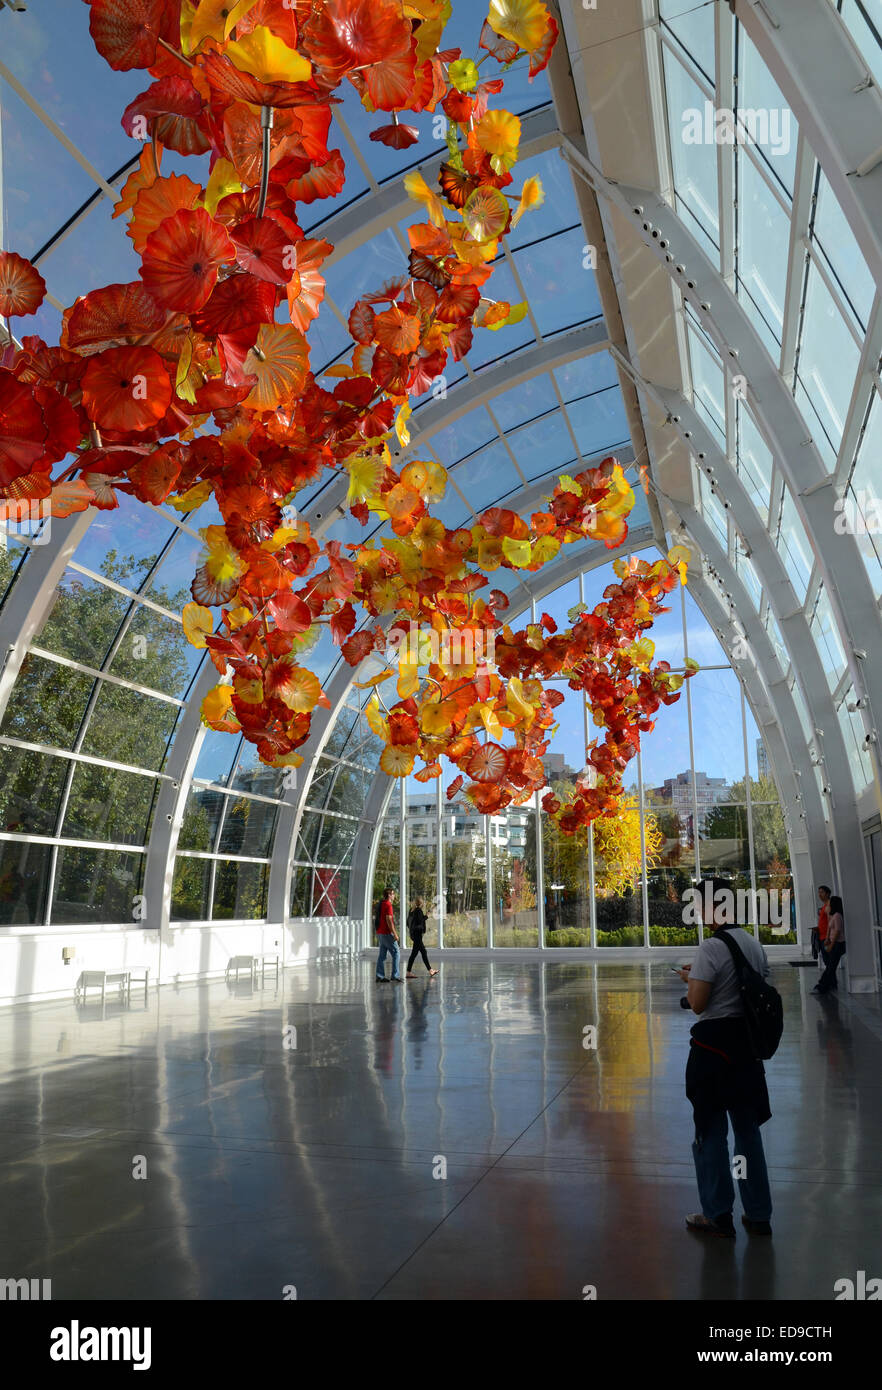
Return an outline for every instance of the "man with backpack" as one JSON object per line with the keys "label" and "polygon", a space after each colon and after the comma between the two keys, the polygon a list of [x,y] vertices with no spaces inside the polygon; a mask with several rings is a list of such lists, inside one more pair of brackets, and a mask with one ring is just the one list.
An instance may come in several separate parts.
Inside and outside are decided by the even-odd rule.
{"label": "man with backpack", "polygon": [[689,988],[683,1004],[699,1017],[691,1030],[691,1045],[686,1071],[686,1092],[694,1111],[695,1135],[692,1147],[702,1211],[686,1217],[687,1229],[700,1234],[735,1238],[733,1168],[728,1152],[727,1119],[731,1121],[734,1141],[734,1170],[744,1211],[741,1221],[750,1235],[771,1236],[771,1198],[760,1128],[771,1116],[763,1062],[776,1051],[783,1024],[780,996],[765,980],[769,967],[765,951],[757,939],[735,923],[734,892],[720,879],[706,879],[700,886],[703,891],[705,935],[692,964],[678,972]]}

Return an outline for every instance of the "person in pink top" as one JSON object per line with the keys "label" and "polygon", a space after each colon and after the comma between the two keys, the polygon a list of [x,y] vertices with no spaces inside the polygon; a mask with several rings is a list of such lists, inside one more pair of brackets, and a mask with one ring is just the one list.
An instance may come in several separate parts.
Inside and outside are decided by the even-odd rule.
{"label": "person in pink top", "polygon": [[385,973],[385,959],[387,952],[392,958],[392,971],[391,982],[402,983],[399,972],[400,960],[399,940],[394,924],[393,905],[394,893],[391,886],[386,885],[377,914],[376,929],[379,946],[379,953],[376,966],[376,983],[388,983]]}

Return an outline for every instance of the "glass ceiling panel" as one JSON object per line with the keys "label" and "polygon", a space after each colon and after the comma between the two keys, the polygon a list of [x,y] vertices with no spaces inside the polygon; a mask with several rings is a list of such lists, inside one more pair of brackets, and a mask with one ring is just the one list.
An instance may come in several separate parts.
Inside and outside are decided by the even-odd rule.
{"label": "glass ceiling panel", "polygon": [[749,411],[743,402],[739,402],[737,413],[738,471],[754,505],[765,523],[768,524],[773,462],[771,452],[766,445]]}
{"label": "glass ceiling panel", "polygon": [[591,394],[606,387],[618,384],[617,372],[611,355],[605,349],[592,353],[586,354],[563,366],[555,368],[553,374],[566,403]]}
{"label": "glass ceiling panel", "polygon": [[545,193],[544,202],[524,216],[516,227],[510,230],[507,236],[508,245],[514,251],[527,243],[539,240],[559,231],[564,227],[581,227],[571,174],[565,161],[556,147],[518,162],[513,189],[519,190],[527,177],[539,177]]}
{"label": "glass ceiling panel", "polygon": [[738,269],[740,298],[770,352],[776,360],[782,337],[790,229],[790,220],[750,157],[743,154],[738,159],[739,194],[737,207],[738,223]]}
{"label": "glass ceiling panel", "polygon": [[822,583],[815,604],[815,610],[810,623],[812,632],[819,649],[827,681],[831,690],[835,690],[846,668],[846,660],[827,593]]}
{"label": "glass ceiling panel", "polygon": [[875,284],[854,236],[826,178],[821,171],[816,199],[813,226],[813,235],[843,290],[861,328],[866,329],[875,293]]}
{"label": "glass ceiling panel", "polygon": [[768,120],[768,140],[751,145],[792,198],[795,179],[798,129],[796,121],[781,92],[742,26],[738,25],[738,72],[737,99],[739,108],[766,113]]}
{"label": "glass ceiling panel", "polygon": [[574,430],[579,448],[584,458],[630,441],[625,405],[618,386],[608,388],[569,405],[567,411]]}
{"label": "glass ceiling panel", "polygon": [[719,266],[719,232],[717,154],[715,144],[685,142],[691,113],[698,112],[703,124],[706,97],[704,92],[693,80],[677,57],[664,44],[663,55],[671,152],[675,187],[679,200],[691,215],[690,229],[698,238],[715,266]]}
{"label": "glass ceiling panel", "polygon": [[696,332],[690,332],[688,336],[695,405],[711,426],[721,443],[725,446],[726,438],[726,401],[724,373],[717,360],[706,347],[703,339]]}
{"label": "glass ceiling panel", "polygon": [[844,424],[860,360],[860,350],[817,268],[810,263],[808,271],[802,338],[797,367],[802,399],[807,402],[825,435],[834,458],[841,442]]}
{"label": "glass ceiling panel", "polygon": [[511,443],[519,463],[528,482],[570,462],[574,456],[572,440],[560,411],[526,426],[511,437]]}
{"label": "glass ceiling panel", "polygon": [[532,377],[517,386],[494,397],[490,404],[493,412],[503,430],[510,430],[557,407],[558,401],[552,378],[549,374]]}
{"label": "glass ceiling panel", "polygon": [[856,540],[871,578],[877,598],[882,594],[882,510],[879,500],[879,461],[882,456],[882,398],[875,390],[858,456],[850,481],[850,493],[854,503],[856,526]]}
{"label": "glass ceiling panel", "polygon": [[805,598],[813,563],[811,546],[788,489],[785,484],[783,493],[778,534],[774,539],[799,599],[802,603]]}
{"label": "glass ceiling panel", "polygon": [[[594,272],[583,264],[584,231],[580,227],[532,244],[514,253],[514,261],[523,284],[527,299],[536,318],[540,332],[545,336],[601,316],[601,307]],[[510,298],[500,287],[494,287],[494,298]],[[511,297],[513,302],[522,297],[515,292]]]}
{"label": "glass ceiling panel", "polygon": [[666,25],[681,42],[686,50],[701,69],[711,86],[715,81],[715,42],[714,7],[708,5],[687,7],[682,0],[659,0],[659,14]]}
{"label": "glass ceiling panel", "polygon": [[507,450],[500,439],[457,467],[454,475],[459,486],[476,512],[481,512],[499,498],[522,485]]}
{"label": "glass ceiling panel", "polygon": [[469,456],[497,437],[497,432],[487,411],[478,407],[431,436],[431,446],[442,462],[448,469],[460,460]]}
{"label": "glass ceiling panel", "polygon": [[129,589],[137,589],[143,582],[152,565],[173,533],[173,527],[161,515],[148,509],[131,497],[119,493],[119,506],[111,512],[97,511],[74,556],[76,563]]}

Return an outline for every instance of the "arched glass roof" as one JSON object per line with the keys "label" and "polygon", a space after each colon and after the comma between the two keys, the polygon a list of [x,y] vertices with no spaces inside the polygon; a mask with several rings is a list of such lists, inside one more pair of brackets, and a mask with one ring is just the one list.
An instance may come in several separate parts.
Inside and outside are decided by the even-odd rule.
{"label": "arched glass roof", "polygon": [[[561,5],[561,40],[550,66],[531,83],[517,69],[507,77],[506,103],[523,118],[522,171],[540,176],[547,198],[501,245],[494,294],[530,306],[516,327],[476,331],[473,352],[415,404],[411,449],[449,469],[448,493],[436,513],[450,527],[501,501],[528,516],[558,475],[614,452],[631,471],[648,466],[631,521],[634,550],[685,540],[695,556],[688,601],[693,624],[722,670],[695,703],[737,700],[742,752],[767,747],[787,820],[791,863],[809,902],[811,860],[833,848],[845,873],[879,773],[873,709],[880,706],[882,525],[871,525],[882,433],[882,319],[867,194],[830,159],[840,135],[815,89],[793,87],[782,60],[799,18],[788,0],[775,36],[757,14],[743,23],[725,7],[659,0],[654,18],[632,0],[607,14]],[[300,783],[255,763],[252,747],[200,728],[198,705],[212,679],[202,655],[184,642],[179,619],[204,525],[221,520],[213,501],[191,515],[121,500],[120,510],[55,522],[51,536],[8,537],[0,556],[0,636],[9,654],[0,686],[2,869],[20,884],[6,923],[129,922],[137,894],[166,923],[361,917],[390,795],[350,672],[327,637],[310,655],[333,706],[316,721]],[[96,285],[136,278],[139,262],[112,207],[139,150],[119,126],[121,110],[145,85],[140,73],[112,73],[90,44],[87,8],[47,0],[23,11],[0,7],[0,228],[2,244],[36,261],[49,287],[33,329],[54,342],[62,308]],[[361,291],[404,267],[410,211],[401,175],[443,157],[443,130],[428,112],[416,118],[420,143],[400,153],[366,139],[369,121],[354,92],[345,92],[332,131],[348,168],[344,194],[304,208],[303,228],[332,242],[324,312],[309,334],[314,370],[330,367],[347,348],[346,314]],[[879,72],[879,33],[865,4],[809,0],[810,25],[838,62]],[[517,613],[596,572],[609,557],[587,544],[537,576],[495,573]],[[300,493],[297,507],[326,538],[354,539],[339,479],[328,474]],[[625,71],[651,98],[627,105],[617,75]],[[733,140],[714,139],[715,112],[733,110]],[[458,6],[447,36],[474,27],[468,7]],[[577,719],[559,737],[577,761]],[[811,44],[802,44],[798,72],[811,79]],[[167,152],[163,172],[195,167]],[[836,500],[854,524],[834,530]],[[686,699],[659,722],[685,719]]]}

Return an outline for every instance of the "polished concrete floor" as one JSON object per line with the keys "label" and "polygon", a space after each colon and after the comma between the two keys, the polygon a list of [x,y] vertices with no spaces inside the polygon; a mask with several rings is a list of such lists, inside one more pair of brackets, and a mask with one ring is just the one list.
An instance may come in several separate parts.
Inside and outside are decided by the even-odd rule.
{"label": "polished concrete floor", "polygon": [[764,1130],[775,1204],[773,1241],[704,1242],[683,1229],[684,1214],[697,1208],[683,1077],[689,1016],[677,1007],[682,988],[665,963],[465,960],[445,958],[438,977],[376,987],[371,961],[291,971],[262,990],[216,983],[151,993],[148,1004],[33,1005],[0,1012],[0,1278],[52,1278],[52,1299],[283,1299],[460,1299],[581,1299],[590,1285],[600,1299],[831,1299],[836,1278],[882,1275],[882,1025],[875,997],[856,1010],[844,999],[811,997],[814,970],[775,966],[773,977],[785,996],[787,1027],[780,1051],[768,1068],[774,1117]]}

